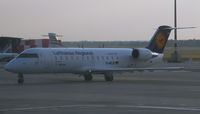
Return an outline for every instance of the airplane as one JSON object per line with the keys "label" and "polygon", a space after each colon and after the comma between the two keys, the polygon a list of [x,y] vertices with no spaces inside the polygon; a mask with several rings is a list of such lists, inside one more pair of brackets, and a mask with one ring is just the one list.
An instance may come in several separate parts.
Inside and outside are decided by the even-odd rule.
{"label": "airplane", "polygon": [[57,37],[64,37],[62,35],[58,35],[55,33],[48,33],[48,35],[41,35],[44,37],[49,37],[49,47],[62,47],[62,44],[60,39],[59,41]]}
{"label": "airplane", "polygon": [[113,73],[118,72],[124,72],[143,71],[148,70],[146,71],[163,70],[182,70],[184,67],[163,67],[155,68],[150,66],[161,62],[163,57],[163,52],[170,34],[171,30],[176,29],[169,26],[163,25],[158,28],[151,39],[147,47],[143,48],[31,48],[24,51],[19,55],[4,66],[5,69],[10,72],[17,73],[18,75],[18,83],[23,85],[24,81],[23,74],[46,73],[70,73],[83,75],[85,81],[91,81],[93,78],[92,74],[103,74],[106,81],[113,81],[114,77],[113,78]]}

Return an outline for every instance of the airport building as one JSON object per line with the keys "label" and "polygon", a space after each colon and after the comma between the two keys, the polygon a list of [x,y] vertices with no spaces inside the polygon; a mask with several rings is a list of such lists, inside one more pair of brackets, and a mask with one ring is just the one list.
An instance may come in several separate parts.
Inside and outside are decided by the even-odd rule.
{"label": "airport building", "polygon": [[25,49],[39,47],[45,48],[50,47],[61,47],[62,45],[62,44],[61,40],[57,40],[56,37],[52,39],[51,38],[49,39],[30,39],[26,40],[22,38],[12,37],[0,37],[0,53],[19,53],[25,50]]}

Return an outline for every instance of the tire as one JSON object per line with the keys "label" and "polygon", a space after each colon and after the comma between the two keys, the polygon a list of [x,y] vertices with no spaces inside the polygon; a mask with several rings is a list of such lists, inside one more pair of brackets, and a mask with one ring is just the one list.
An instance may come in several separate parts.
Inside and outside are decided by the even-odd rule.
{"label": "tire", "polygon": [[103,74],[105,75],[105,81],[113,81],[114,78],[112,73],[107,73]]}
{"label": "tire", "polygon": [[23,84],[24,82],[23,74],[19,73],[21,74],[18,74],[18,81],[17,79],[18,84]]}
{"label": "tire", "polygon": [[24,83],[24,79],[18,79],[18,84],[23,84]]}
{"label": "tire", "polygon": [[84,77],[85,81],[91,81],[93,79],[92,74],[85,74]]}

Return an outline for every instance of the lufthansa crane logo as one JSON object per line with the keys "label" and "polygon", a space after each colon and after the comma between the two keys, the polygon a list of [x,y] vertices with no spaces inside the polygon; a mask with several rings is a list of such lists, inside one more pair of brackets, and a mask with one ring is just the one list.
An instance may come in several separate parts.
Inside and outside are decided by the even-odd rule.
{"label": "lufthansa crane logo", "polygon": [[163,48],[165,44],[166,41],[165,38],[164,34],[160,33],[159,33],[156,40],[156,44],[158,47],[159,48]]}

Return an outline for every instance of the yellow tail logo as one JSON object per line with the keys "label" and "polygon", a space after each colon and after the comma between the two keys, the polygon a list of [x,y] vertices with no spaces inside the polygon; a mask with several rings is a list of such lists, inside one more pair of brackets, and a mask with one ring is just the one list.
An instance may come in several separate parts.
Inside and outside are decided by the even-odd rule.
{"label": "yellow tail logo", "polygon": [[165,46],[166,41],[165,36],[163,33],[159,33],[156,39],[156,46],[161,49]]}

